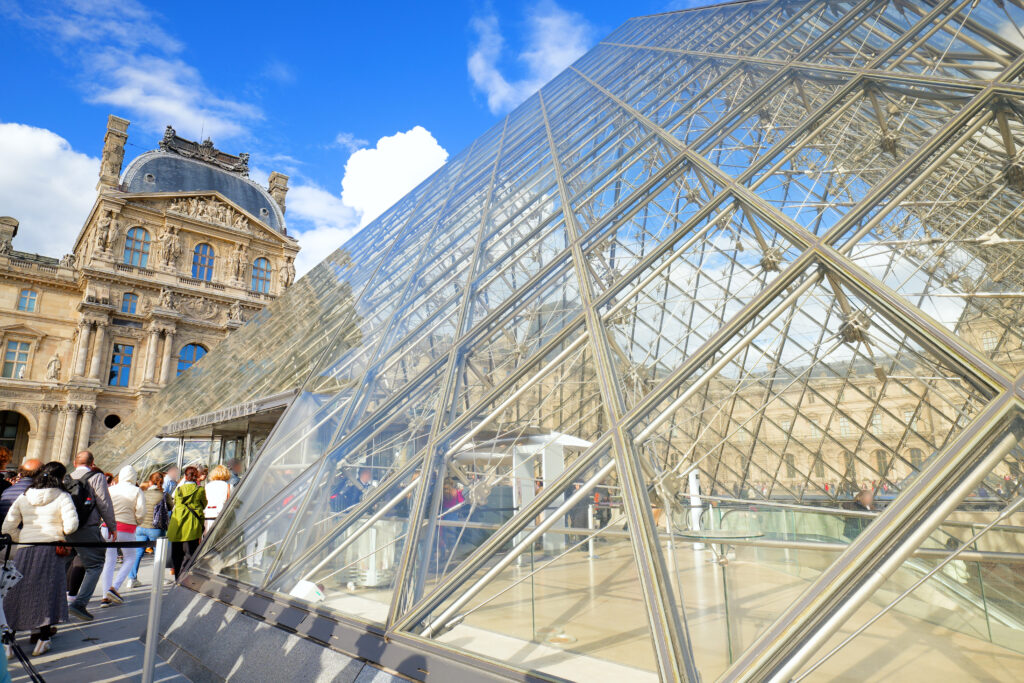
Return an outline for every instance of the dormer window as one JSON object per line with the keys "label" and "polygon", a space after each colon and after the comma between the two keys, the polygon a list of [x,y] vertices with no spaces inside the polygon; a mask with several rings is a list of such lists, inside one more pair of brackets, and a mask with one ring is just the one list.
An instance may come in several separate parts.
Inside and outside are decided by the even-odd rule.
{"label": "dormer window", "polygon": [[260,210],[260,216],[263,217],[269,217],[269,211],[266,207],[261,207]]}

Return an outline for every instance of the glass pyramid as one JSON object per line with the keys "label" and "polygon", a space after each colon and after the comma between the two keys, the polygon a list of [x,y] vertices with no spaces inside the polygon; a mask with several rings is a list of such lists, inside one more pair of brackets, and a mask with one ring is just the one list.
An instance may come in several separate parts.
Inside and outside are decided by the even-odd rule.
{"label": "glass pyramid", "polygon": [[629,20],[332,255],[96,447],[109,462],[141,458],[166,423],[283,391],[296,392],[191,572],[279,599],[494,672],[585,680],[803,679],[864,680],[861,662],[884,660],[887,678],[1013,678],[1024,665],[1024,522],[1021,503],[1024,421],[1024,8],[1019,0],[735,3]]}

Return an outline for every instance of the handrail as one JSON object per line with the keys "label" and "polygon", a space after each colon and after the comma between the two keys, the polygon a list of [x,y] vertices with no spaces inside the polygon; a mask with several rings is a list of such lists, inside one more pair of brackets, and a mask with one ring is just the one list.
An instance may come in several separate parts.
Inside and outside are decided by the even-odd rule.
{"label": "handrail", "polygon": [[[695,539],[673,534],[673,538],[691,544],[724,543],[728,545],[739,545],[780,549],[803,550],[815,550],[841,552],[847,549],[848,544],[837,542],[807,541],[759,537],[748,539]],[[964,550],[957,555],[964,560],[992,562],[1008,564],[1024,564],[1024,553],[1014,553],[998,551],[972,551]],[[561,526],[556,526],[547,532],[579,536],[600,534],[609,538],[628,539],[632,536],[629,531],[619,531],[606,527],[602,529],[595,529]],[[438,520],[438,526],[484,530],[497,530],[504,525],[458,520]],[[914,557],[933,558],[945,558],[953,551],[942,548],[920,548],[913,553]]]}
{"label": "handrail", "polygon": [[[708,500],[731,503],[746,506],[758,506],[797,510],[820,514],[835,514],[850,517],[872,518],[878,515],[879,511],[863,511],[832,507],[820,506],[814,506],[766,500],[737,499],[717,496],[710,496],[701,494],[696,497]],[[952,526],[960,528],[971,528],[983,523],[952,520],[943,521],[942,526]],[[991,529],[1016,533],[1024,533],[1024,525],[994,525]],[[729,513],[741,511],[750,511],[735,507],[728,507],[722,515],[723,520]],[[703,525],[704,517],[712,507],[704,507],[701,516],[701,520]],[[678,494],[681,498],[690,499],[690,495]]]}

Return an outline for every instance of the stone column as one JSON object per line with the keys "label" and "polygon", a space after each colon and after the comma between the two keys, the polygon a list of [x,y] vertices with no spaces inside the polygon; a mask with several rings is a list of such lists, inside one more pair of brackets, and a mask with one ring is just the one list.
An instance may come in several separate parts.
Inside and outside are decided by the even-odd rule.
{"label": "stone column", "polygon": [[100,375],[106,355],[105,349],[106,339],[106,323],[97,323],[96,337],[89,375],[89,379],[100,380]]}
{"label": "stone column", "polygon": [[159,329],[151,328],[149,332],[149,336],[146,354],[146,361],[144,377],[144,381],[151,382],[155,379],[156,364],[160,334]]}
{"label": "stone column", "polygon": [[91,435],[92,425],[96,409],[94,406],[84,405],[82,409],[81,425],[76,452],[79,452],[88,448]]}
{"label": "stone column", "polygon": [[170,330],[165,330],[164,335],[165,333],[160,384],[165,386],[171,378],[171,369],[172,351],[174,343],[174,332]]}
{"label": "stone column", "polygon": [[50,459],[44,455],[43,450],[48,434],[52,416],[55,407],[51,405],[41,405],[40,409],[38,422],[37,433],[28,457],[45,461]]}
{"label": "stone column", "polygon": [[79,340],[75,366],[74,371],[74,376],[81,377],[85,375],[87,358],[88,358],[89,346],[92,324],[84,321],[80,326]]}
{"label": "stone column", "polygon": [[65,420],[62,438],[58,455],[58,460],[68,466],[72,463],[72,452],[73,444],[77,423],[77,418],[80,406],[70,404],[63,407],[65,415]]}

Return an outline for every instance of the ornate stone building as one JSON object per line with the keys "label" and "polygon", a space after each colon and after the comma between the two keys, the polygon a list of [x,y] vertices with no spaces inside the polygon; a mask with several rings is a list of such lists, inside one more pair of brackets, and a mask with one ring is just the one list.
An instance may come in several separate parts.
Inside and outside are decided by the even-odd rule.
{"label": "ornate stone building", "polygon": [[73,453],[116,426],[135,406],[193,364],[293,282],[298,243],[287,235],[284,217],[288,176],[272,172],[267,189],[248,179],[248,154],[233,156],[217,150],[209,139],[201,144],[178,137],[169,125],[158,149],[138,156],[121,172],[129,121],[110,115],[104,142],[97,196],[71,252],[59,258],[17,251],[12,243],[19,230],[45,229],[38,226],[20,226],[15,218],[0,217],[0,343],[4,352],[0,374],[0,443],[14,450],[14,465],[29,456],[68,462]]}

